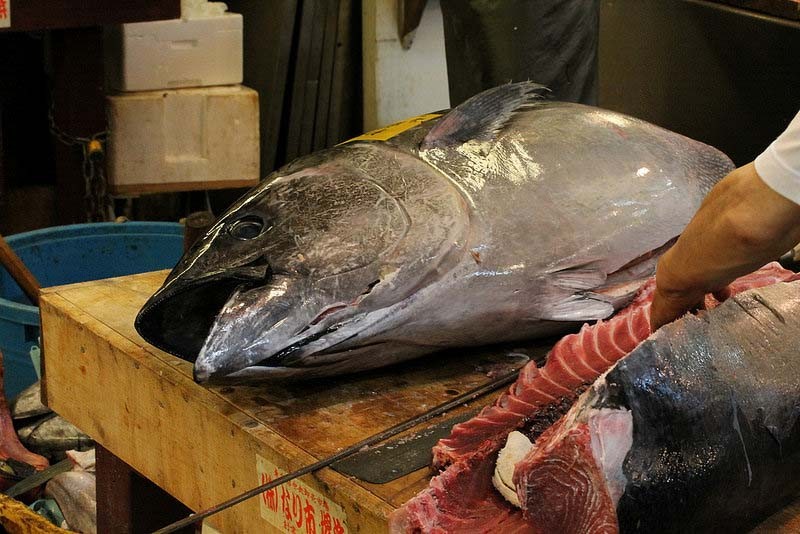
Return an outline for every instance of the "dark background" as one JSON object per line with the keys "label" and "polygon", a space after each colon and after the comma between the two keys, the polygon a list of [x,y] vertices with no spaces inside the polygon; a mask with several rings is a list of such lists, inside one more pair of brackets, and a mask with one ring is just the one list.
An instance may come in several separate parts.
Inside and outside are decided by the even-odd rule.
{"label": "dark background", "polygon": [[[800,21],[776,17],[711,2],[690,0],[596,0],[599,5],[599,28],[591,89],[600,106],[625,112],[721,148],[739,165],[749,162],[784,129],[800,107]],[[0,33],[0,233],[8,234],[51,225],[85,221],[81,148],[60,144],[49,132],[48,113],[52,101],[55,123],[70,135],[87,136],[105,128],[101,26]],[[244,83],[260,92],[262,175],[302,154],[337,143],[361,132],[361,2],[357,0],[230,0],[230,11],[244,13]],[[455,104],[481,88],[496,83],[486,72],[506,76],[499,65],[512,65],[508,50],[522,50],[544,38],[528,20],[525,35],[509,33],[509,42],[484,46],[448,66],[452,96]],[[144,196],[127,203],[131,218],[175,220],[206,205],[203,192]],[[211,205],[217,213],[243,192],[236,190],[211,193]],[[536,79],[536,72],[519,72],[519,79]],[[470,84],[459,82],[459,77],[472,76]],[[502,26],[494,33],[503,36]],[[474,83],[476,71],[482,78]]]}

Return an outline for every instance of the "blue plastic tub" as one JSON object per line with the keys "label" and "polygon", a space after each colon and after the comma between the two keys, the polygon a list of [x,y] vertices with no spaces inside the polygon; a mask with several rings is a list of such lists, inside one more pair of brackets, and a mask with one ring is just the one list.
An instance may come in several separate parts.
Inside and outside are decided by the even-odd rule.
{"label": "blue plastic tub", "polygon": [[[55,227],[9,236],[5,239],[44,287],[53,286],[171,268],[176,264],[182,253],[182,225],[174,223],[126,222],[122,223],[97,223]],[[5,389],[7,398],[12,399],[23,389],[37,380],[37,372],[33,365],[30,353],[38,348],[39,328],[39,309],[31,304],[7,272],[0,267],[0,347],[5,357]]]}

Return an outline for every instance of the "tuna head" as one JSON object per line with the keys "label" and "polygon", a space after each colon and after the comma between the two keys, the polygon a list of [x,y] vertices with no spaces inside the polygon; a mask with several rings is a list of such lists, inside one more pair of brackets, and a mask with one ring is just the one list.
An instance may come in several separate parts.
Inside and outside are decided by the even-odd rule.
{"label": "tuna head", "polygon": [[[440,275],[461,252],[457,237],[467,231],[464,203],[454,188],[413,155],[367,145],[355,145],[320,153],[290,165],[236,203],[179,263],[162,287],[145,306],[137,319],[137,328],[144,337],[161,348],[195,362],[195,378],[200,381],[236,373],[257,364],[260,373],[285,374],[327,374],[324,369],[332,364],[342,371],[344,354],[353,343],[369,345],[368,332],[383,331],[379,324],[387,324],[388,310]],[[431,178],[420,180],[420,173],[429,173]]]}

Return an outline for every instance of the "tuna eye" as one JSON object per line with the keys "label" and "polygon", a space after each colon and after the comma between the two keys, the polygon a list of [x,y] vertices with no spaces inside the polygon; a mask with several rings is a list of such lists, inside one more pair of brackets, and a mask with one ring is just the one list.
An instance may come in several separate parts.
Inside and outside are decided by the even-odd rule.
{"label": "tuna eye", "polygon": [[243,240],[250,240],[260,236],[264,228],[264,222],[260,217],[249,215],[251,216],[246,216],[232,223],[228,231],[230,235],[236,239]]}

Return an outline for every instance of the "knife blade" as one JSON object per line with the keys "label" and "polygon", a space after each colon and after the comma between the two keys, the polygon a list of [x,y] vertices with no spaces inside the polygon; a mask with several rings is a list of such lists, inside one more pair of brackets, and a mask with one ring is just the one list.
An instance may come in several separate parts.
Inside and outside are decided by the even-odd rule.
{"label": "knife blade", "polygon": [[430,465],[432,460],[432,449],[438,440],[449,435],[452,427],[459,423],[464,422],[478,413],[479,409],[475,409],[429,426],[409,436],[405,436],[386,443],[360,452],[332,464],[331,468],[343,474],[355,477],[363,481],[375,484],[384,484]]}
{"label": "knife blade", "polygon": [[22,480],[9,488],[3,493],[8,496],[14,498],[49,481],[57,475],[71,470],[73,465],[72,461],[67,458],[53,465]]}

